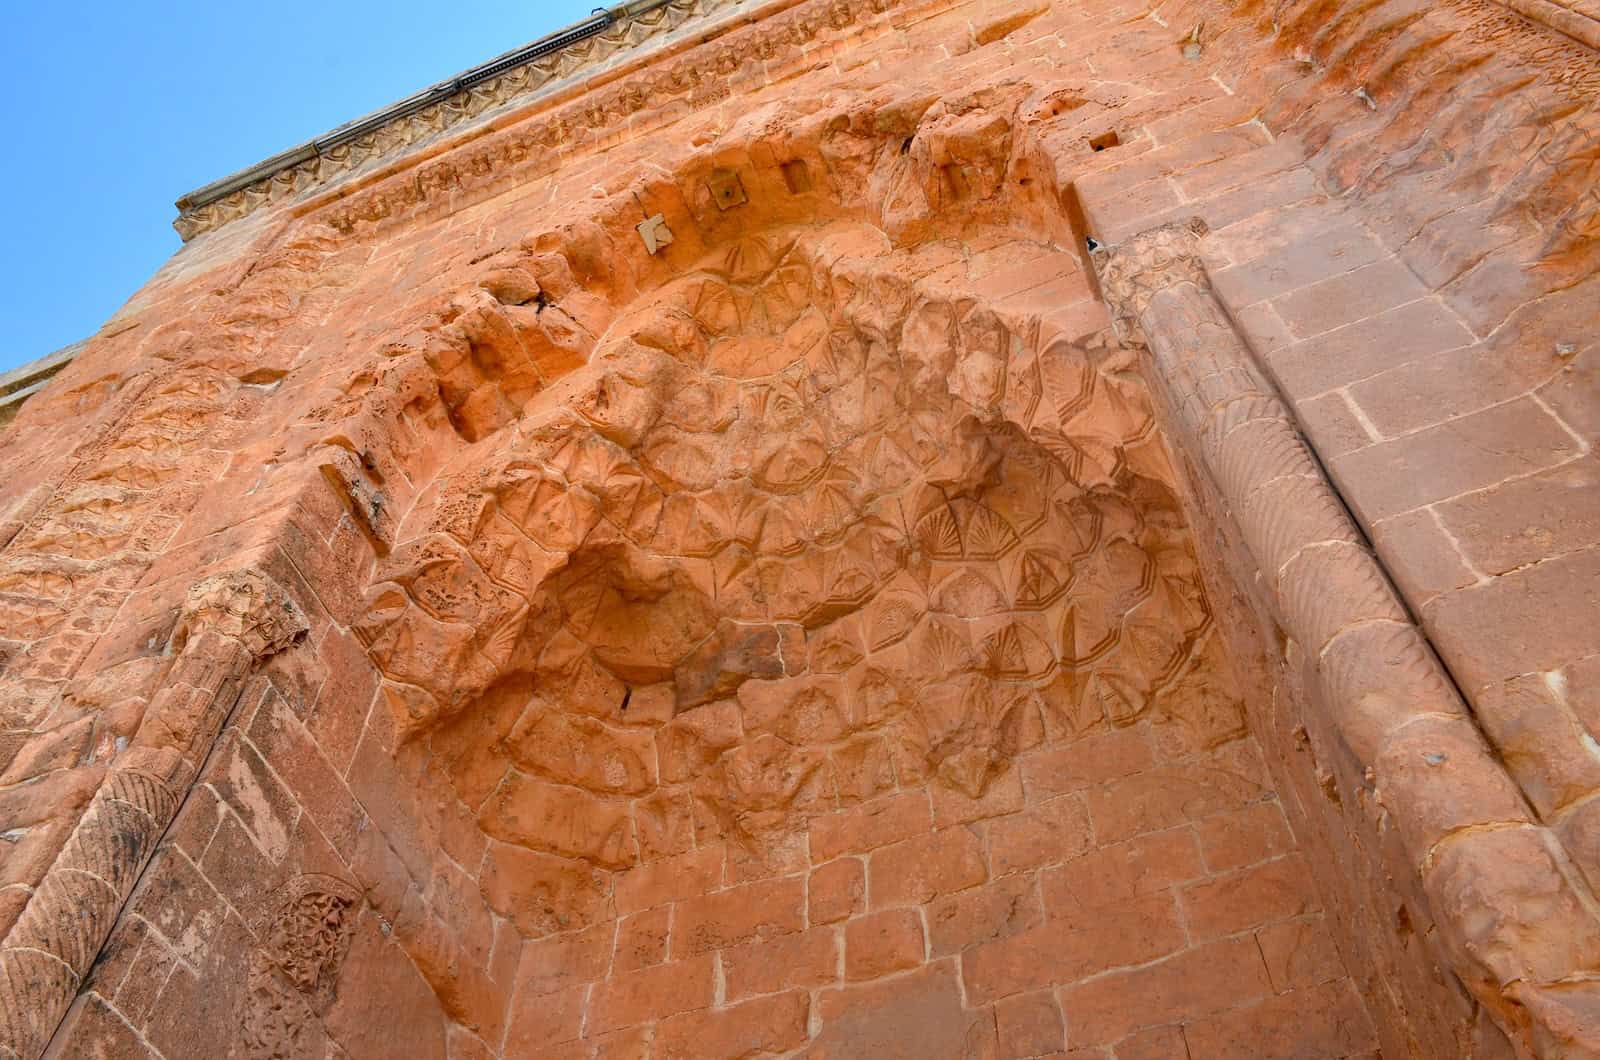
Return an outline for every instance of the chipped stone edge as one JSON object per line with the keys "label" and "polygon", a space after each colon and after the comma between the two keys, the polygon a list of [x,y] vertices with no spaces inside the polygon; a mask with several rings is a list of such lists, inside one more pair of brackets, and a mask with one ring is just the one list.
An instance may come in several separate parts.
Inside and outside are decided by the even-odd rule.
{"label": "chipped stone edge", "polygon": [[73,361],[86,346],[89,340],[85,339],[61,348],[0,374],[0,430],[4,429],[16,416],[25,402],[45,387],[51,379]]}

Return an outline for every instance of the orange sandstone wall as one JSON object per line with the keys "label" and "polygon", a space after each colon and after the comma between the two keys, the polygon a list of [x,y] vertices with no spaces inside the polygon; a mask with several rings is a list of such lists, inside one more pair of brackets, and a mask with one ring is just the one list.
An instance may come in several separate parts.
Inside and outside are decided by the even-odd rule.
{"label": "orange sandstone wall", "polygon": [[[1586,1055],[1597,1047],[1588,990],[1600,957],[1587,874],[1588,688],[1594,523],[1580,489],[1593,461],[1593,52],[1496,6],[902,5],[807,2],[719,22],[610,72],[199,234],[3,435],[1,1006],[6,1045],[19,1055],[1117,1056]],[[1197,416],[1230,385],[1255,395],[1249,419],[1301,430],[1354,516],[1282,484],[1327,489],[1314,462],[1252,481],[1217,459]],[[1298,505],[1324,513],[1349,562],[1293,580],[1271,550],[1294,534],[1268,518]],[[1284,604],[1297,587],[1369,608],[1327,621]],[[1135,237],[1198,216],[1205,235],[1151,252]],[[636,228],[658,213],[673,241],[651,254]],[[1118,250],[1132,272],[1081,252],[1087,238]],[[1185,375],[1202,354],[1228,370]]]}

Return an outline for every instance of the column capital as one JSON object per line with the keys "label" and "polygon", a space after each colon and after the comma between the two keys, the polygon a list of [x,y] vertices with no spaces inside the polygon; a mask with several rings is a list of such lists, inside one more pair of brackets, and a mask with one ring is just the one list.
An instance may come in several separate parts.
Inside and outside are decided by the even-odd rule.
{"label": "column capital", "polygon": [[1199,241],[1210,231],[1202,218],[1194,217],[1187,220],[1165,224],[1148,229],[1116,245],[1098,247],[1092,252],[1103,299],[1109,308],[1118,338],[1126,345],[1147,345],[1147,340],[1139,319],[1153,296],[1161,290],[1184,283],[1192,283],[1203,290],[1210,286],[1198,255]]}
{"label": "column capital", "polygon": [[181,650],[195,634],[214,633],[239,641],[255,659],[265,658],[287,648],[309,625],[302,611],[277,582],[259,571],[248,569],[211,576],[197,583],[188,591],[172,641],[175,650]]}

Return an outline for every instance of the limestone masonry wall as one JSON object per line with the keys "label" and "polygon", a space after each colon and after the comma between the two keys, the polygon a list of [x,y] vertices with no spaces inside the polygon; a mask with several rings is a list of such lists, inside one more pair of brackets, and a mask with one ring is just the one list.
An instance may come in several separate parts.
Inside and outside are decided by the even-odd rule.
{"label": "limestone masonry wall", "polygon": [[140,1057],[1574,1057],[1600,1055],[1594,794],[1600,787],[1597,255],[1600,71],[1585,6],[1487,3],[805,0],[672,9],[586,66],[561,59],[458,114],[184,215],[189,242],[0,435],[0,1055]]}

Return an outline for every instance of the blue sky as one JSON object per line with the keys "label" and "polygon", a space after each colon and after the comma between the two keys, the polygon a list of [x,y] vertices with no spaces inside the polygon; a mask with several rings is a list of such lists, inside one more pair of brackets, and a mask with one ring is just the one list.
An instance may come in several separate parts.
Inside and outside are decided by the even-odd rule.
{"label": "blue sky", "polygon": [[466,0],[426,4],[405,0],[336,0],[323,4],[232,5],[179,0],[161,3],[92,1],[85,4],[9,4],[0,52],[8,82],[0,106],[8,163],[0,168],[0,198],[9,214],[0,225],[0,371],[93,333],[181,243],[170,226],[177,196],[589,14],[593,0]]}

